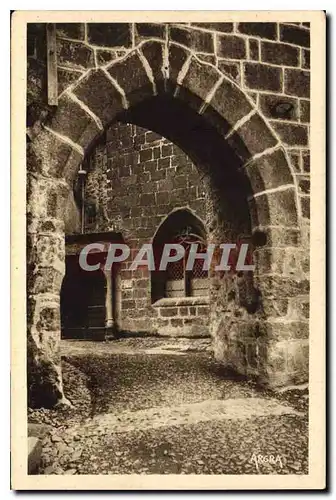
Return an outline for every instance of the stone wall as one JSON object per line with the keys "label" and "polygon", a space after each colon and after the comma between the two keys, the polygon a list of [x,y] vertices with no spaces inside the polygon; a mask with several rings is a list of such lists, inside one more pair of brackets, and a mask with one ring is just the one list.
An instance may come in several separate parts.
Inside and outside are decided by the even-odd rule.
{"label": "stone wall", "polygon": [[[93,223],[90,218],[85,227],[86,232],[116,231],[121,233],[125,241],[132,249],[132,256],[135,256],[143,244],[152,242],[159,227],[172,212],[178,209],[187,209],[201,220],[208,221],[208,206],[207,199],[210,195],[207,183],[203,181],[201,173],[182,149],[160,135],[137,125],[119,122],[108,129],[101,144],[97,146],[88,161],[89,174],[86,185],[86,202],[94,205],[96,214]],[[144,267],[134,271],[130,271],[131,259],[127,259],[120,267],[121,291],[121,315],[118,327],[122,331],[156,333],[167,335],[204,336],[209,334],[208,322],[209,318],[208,297],[191,297],[153,301],[151,295],[151,282],[150,273]]]}
{"label": "stone wall", "polygon": [[[220,217],[209,219],[209,238],[236,238],[244,225],[258,241],[255,253],[257,268],[252,284],[245,278],[243,287],[237,276],[216,284],[217,294],[211,293],[211,327],[216,357],[241,372],[256,375],[273,385],[308,380],[308,316],[307,308],[309,288],[309,126],[310,32],[308,23],[271,23],[246,23],[108,24],[57,24],[57,66],[59,97],[57,107],[48,106],[46,96],[46,71],[45,24],[30,25],[28,29],[28,105],[27,118],[29,194],[28,225],[30,278],[28,284],[28,301],[31,305],[28,324],[30,361],[37,370],[42,355],[48,373],[53,373],[50,384],[55,394],[62,395],[57,349],[59,334],[59,278],[64,272],[64,232],[78,231],[79,217],[73,197],[73,188],[79,167],[107,128],[123,114],[132,114],[129,122],[159,133],[181,147],[191,160],[210,174],[211,202],[219,208]],[[189,139],[185,136],[173,137],[173,123],[186,122],[189,110],[194,111],[202,130],[198,135],[193,128],[188,129]],[[168,95],[167,115],[171,136],[159,127],[159,110]],[[248,312],[249,307],[241,292],[245,286],[251,297],[260,297],[255,313]],[[139,122],[135,108],[148,108],[147,116],[155,115],[155,123]],[[45,260],[40,248],[44,248],[57,247],[57,254]],[[46,323],[43,304],[48,304],[48,316],[55,319]],[[226,159],[224,169],[218,161],[214,167],[214,157]],[[70,218],[63,212],[67,204],[73,208]],[[175,103],[182,103],[178,113],[173,115]],[[207,148],[198,138],[206,137]],[[241,329],[245,317],[247,328]],[[248,222],[245,216],[248,203]]]}

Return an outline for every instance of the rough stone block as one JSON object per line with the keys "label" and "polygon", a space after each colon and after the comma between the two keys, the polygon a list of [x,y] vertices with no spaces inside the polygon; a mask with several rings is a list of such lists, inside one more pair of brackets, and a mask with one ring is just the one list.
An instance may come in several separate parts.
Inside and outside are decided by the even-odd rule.
{"label": "rough stone block", "polygon": [[213,33],[204,32],[197,30],[187,29],[171,26],[169,32],[169,36],[170,40],[181,44],[197,52],[214,53]]}
{"label": "rough stone block", "polygon": [[206,98],[218,80],[219,80],[220,74],[216,69],[208,66],[203,65],[194,58],[192,58],[187,72],[182,82],[182,86],[187,87],[188,91],[194,94],[202,100]]}
{"label": "rough stone block", "polygon": [[293,177],[289,168],[285,154],[280,148],[270,154],[260,157],[248,164],[248,165],[245,169],[246,174],[250,180],[253,193],[255,193],[293,183]]}
{"label": "rough stone block", "polygon": [[270,121],[270,123],[279,136],[281,141],[285,144],[291,146],[308,146],[308,130],[307,126],[297,124],[281,123],[273,121]]}
{"label": "rough stone block", "polygon": [[298,66],[300,58],[300,49],[287,44],[266,42],[262,41],[261,44],[261,60],[264,62],[278,65],[291,66]]}
{"label": "rough stone block", "polygon": [[44,128],[40,133],[27,153],[27,170],[33,172],[37,173],[39,172],[46,176],[57,178],[63,177],[63,173],[67,172],[67,169],[71,170],[71,166],[77,167],[82,159],[82,155],[81,155],[69,145],[61,141],[53,134]]}
{"label": "rough stone block", "polygon": [[260,44],[258,39],[250,39],[248,40],[249,52],[249,59],[258,61],[260,56]]}
{"label": "rough stone block", "polygon": [[[261,233],[264,237],[265,245],[281,247],[294,246],[299,245],[299,228],[295,229],[283,227],[279,226],[280,227],[264,227]],[[255,233],[253,231],[253,236]]]}
{"label": "rough stone block", "polygon": [[153,95],[153,88],[152,83],[149,79],[142,62],[137,53],[131,53],[128,57],[119,62],[117,62],[108,68],[107,69],[108,73],[115,79],[124,91],[127,97],[127,99],[131,104],[135,104],[148,96],[149,97]]}
{"label": "rough stone block", "polygon": [[211,30],[228,33],[233,31],[233,23],[204,23],[200,22],[198,23],[191,23],[193,27],[194,26],[199,27],[205,29]]}
{"label": "rough stone block", "polygon": [[62,39],[57,39],[57,58],[58,64],[64,66],[68,66],[81,69],[85,69],[94,67],[94,54],[92,49],[86,45],[80,42]]}
{"label": "rough stone block", "polygon": [[282,69],[264,64],[255,63],[251,63],[247,62],[249,63],[244,63],[244,82],[247,87],[251,89],[263,90],[276,91],[280,92],[282,89]]}
{"label": "rough stone block", "polygon": [[295,188],[294,186],[283,191],[277,191],[261,195],[255,198],[258,215],[259,225],[264,226],[270,225],[277,226],[296,226],[298,222],[296,202],[296,195]]}
{"label": "rough stone block", "polygon": [[290,43],[304,47],[310,47],[310,34],[309,30],[296,26],[289,25],[285,24],[280,24],[280,39],[281,41]]}
{"label": "rough stone block", "polygon": [[[288,342],[287,349],[288,371],[291,373],[296,373],[296,376],[299,376],[301,383],[308,382],[309,374],[309,345],[308,340],[293,340],[290,342]],[[300,383],[297,379],[295,383]]]}
{"label": "rough stone block", "polygon": [[309,177],[303,178],[305,177],[301,177],[297,176],[299,177],[298,181],[299,193],[302,194],[310,194],[310,181]]}
{"label": "rough stone block", "polygon": [[310,94],[310,72],[297,69],[289,69],[285,68],[284,80],[285,90],[286,94],[309,98]]}
{"label": "rough stone block", "polygon": [[88,41],[94,45],[109,47],[130,47],[132,42],[131,37],[131,26],[127,23],[88,23],[87,26],[88,37]]}
{"label": "rough stone block", "polygon": [[172,83],[176,83],[179,73],[182,68],[188,57],[187,51],[180,47],[176,45],[169,43],[169,78]]}
{"label": "rough stone block", "polygon": [[308,50],[302,49],[302,68],[306,69],[310,69],[310,50]]}
{"label": "rough stone block", "polygon": [[139,37],[148,38],[164,38],[165,34],[165,28],[164,24],[154,23],[137,23],[136,26],[137,33]]}
{"label": "rough stone block", "polygon": [[254,114],[251,118],[240,127],[237,130],[228,140],[228,143],[233,147],[243,160],[249,159],[249,157],[262,152],[267,149],[275,146],[277,142],[276,138],[263,120],[258,114]]}
{"label": "rough stone block", "polygon": [[301,207],[302,218],[303,217],[309,219],[310,219],[310,197],[306,196],[300,196],[299,199]]}
{"label": "rough stone block", "polygon": [[304,154],[302,155],[303,171],[306,172],[310,172],[310,154],[308,153],[309,154]]}
{"label": "rough stone block", "polygon": [[310,101],[306,100],[300,100],[300,121],[304,123],[310,123]]}
{"label": "rough stone block", "polygon": [[116,114],[123,110],[122,98],[120,93],[102,70],[91,71],[87,77],[80,81],[78,85],[74,88],[73,93],[91,109],[94,114],[99,117],[104,125],[112,120]]}
{"label": "rough stone block", "polygon": [[[151,68],[155,82],[158,83],[162,82],[164,78],[162,71],[163,61],[163,53],[164,47],[162,43],[156,42],[149,42],[144,44],[141,49]],[[158,91],[163,88],[159,86]],[[168,66],[164,69],[168,70]]]}
{"label": "rough stone block", "polygon": [[70,70],[72,69],[57,68],[57,76],[58,90],[58,94],[60,94],[79,79],[82,74],[82,72],[76,71]]}
{"label": "rough stone block", "polygon": [[[210,105],[229,125],[229,127],[233,127],[237,122],[249,113],[252,109],[252,105],[250,104],[241,90],[226,78],[220,86],[219,86],[211,100]],[[206,109],[204,115],[205,119],[208,119],[212,110]]]}
{"label": "rough stone block", "polygon": [[276,40],[277,38],[277,24],[275,23],[259,22],[261,23],[255,22],[257,23],[251,22],[244,23],[238,23],[238,31],[245,34],[249,35],[256,36],[267,39]]}
{"label": "rough stone block", "polygon": [[228,35],[223,35],[221,36],[217,36],[217,56],[220,57],[230,59],[246,59],[246,42],[244,38],[238,36]]}
{"label": "rough stone block", "polygon": [[239,82],[240,76],[240,67],[239,63],[235,62],[229,62],[225,60],[219,60],[218,63],[218,67],[221,72],[227,76],[228,76],[234,80],[234,81]]}
{"label": "rough stone block", "polygon": [[74,142],[85,148],[97,137],[100,131],[97,125],[90,115],[84,111],[79,104],[65,95],[59,100],[57,112],[50,126],[54,130],[58,133],[69,138]]}
{"label": "rough stone block", "polygon": [[64,37],[72,39],[84,40],[85,31],[85,27],[84,23],[57,23],[56,26],[56,30],[57,36],[62,37]]}
{"label": "rough stone block", "polygon": [[[284,119],[290,121],[298,121],[299,116],[299,112],[298,99],[287,97],[283,98],[277,94],[259,94],[259,107],[262,112],[266,117],[276,119]],[[278,108],[283,106],[283,104],[292,106],[285,112],[281,112],[280,116]]]}

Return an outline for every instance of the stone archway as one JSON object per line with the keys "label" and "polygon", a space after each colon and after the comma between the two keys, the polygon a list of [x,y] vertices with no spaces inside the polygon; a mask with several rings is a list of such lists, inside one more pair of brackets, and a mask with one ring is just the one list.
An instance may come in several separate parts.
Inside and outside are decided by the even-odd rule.
{"label": "stone archway", "polygon": [[[257,109],[252,100],[233,82],[211,64],[200,61],[193,53],[177,44],[152,41],[141,44],[124,57],[101,68],[90,70],[62,92],[57,109],[52,119],[34,132],[34,136],[28,147],[28,297],[30,314],[28,320],[28,344],[30,364],[37,366],[47,363],[51,382],[42,389],[50,393],[50,400],[55,403],[64,400],[59,365],[58,342],[60,329],[59,310],[59,295],[64,269],[64,205],[68,203],[74,179],[86,152],[109,124],[121,113],[154,96],[167,94],[184,102],[217,129],[225,143],[240,160],[240,172],[248,179],[251,190],[249,201],[252,232],[264,232],[268,243],[257,251],[257,282],[264,299],[265,318],[255,320],[254,339],[261,337],[267,339],[259,346],[254,341],[253,350],[264,350],[262,355],[264,379],[276,384],[297,380],[300,370],[293,360],[297,349],[306,348],[306,343],[302,340],[308,327],[301,319],[289,316],[289,299],[307,294],[307,282],[300,267],[302,252],[300,247],[295,186],[290,168],[280,140]],[[250,356],[247,346],[250,339],[242,354],[246,359]],[[219,338],[219,344],[228,341]],[[286,246],[285,252],[280,247]]]}

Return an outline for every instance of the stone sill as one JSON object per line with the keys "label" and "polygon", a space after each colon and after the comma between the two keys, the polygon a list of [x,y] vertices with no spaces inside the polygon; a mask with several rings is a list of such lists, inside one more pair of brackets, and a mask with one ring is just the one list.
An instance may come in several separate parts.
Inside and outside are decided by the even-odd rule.
{"label": "stone sill", "polygon": [[151,305],[154,307],[161,307],[184,306],[208,305],[211,299],[207,296],[200,296],[198,297],[186,297],[164,298],[160,299]]}

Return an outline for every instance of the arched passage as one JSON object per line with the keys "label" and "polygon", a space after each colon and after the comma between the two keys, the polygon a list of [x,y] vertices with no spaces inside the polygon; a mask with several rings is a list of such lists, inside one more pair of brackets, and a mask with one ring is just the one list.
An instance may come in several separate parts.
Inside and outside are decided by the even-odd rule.
{"label": "arched passage", "polygon": [[[103,68],[91,70],[62,93],[57,110],[51,121],[37,134],[29,145],[28,158],[30,176],[28,183],[29,208],[28,213],[29,262],[38,264],[38,273],[32,269],[29,285],[30,315],[28,327],[31,344],[35,353],[44,352],[57,366],[57,339],[59,335],[59,305],[60,277],[64,273],[63,208],[85,153],[113,120],[126,113],[132,113],[139,106],[163,104],[168,98],[178,100],[199,115],[204,131],[208,126],[215,130],[224,151],[234,159],[235,168],[225,172],[224,181],[230,179],[232,188],[239,183],[239,192],[245,192],[242,201],[248,210],[251,233],[263,231],[266,235],[266,246],[257,253],[257,283],[264,300],[264,312],[267,307],[267,300],[273,301],[279,289],[284,299],[308,292],[304,279],[289,283],[284,275],[273,277],[275,248],[284,244],[291,249],[294,269],[300,257],[295,188],[289,165],[279,139],[258,111],[249,97],[234,83],[213,66],[202,62],[189,51],[175,44],[170,44],[168,48],[160,42],[147,42],[124,58],[108,64]],[[254,341],[250,336],[240,355],[248,360],[256,350],[265,352],[252,371],[275,383],[288,381],[292,376],[288,367],[289,348],[287,344],[282,348],[277,345],[284,324],[278,318],[269,324],[267,315],[255,319]],[[51,310],[55,320],[51,328],[54,333],[54,342],[50,343],[41,332],[41,319],[46,308]],[[228,339],[220,332],[221,318],[214,318],[214,330],[219,332],[218,357],[223,356],[223,345],[230,343],[235,334]],[[57,398],[63,397],[59,371],[55,368],[57,375]],[[39,272],[48,277],[44,288],[39,287]],[[196,156],[204,151],[195,143],[189,148],[196,151]],[[233,190],[232,202],[238,208],[236,190]],[[260,337],[264,338],[261,350],[255,340]],[[286,331],[297,328],[286,321]],[[249,332],[251,318],[246,318]],[[277,364],[272,361],[273,357],[282,361]]]}

